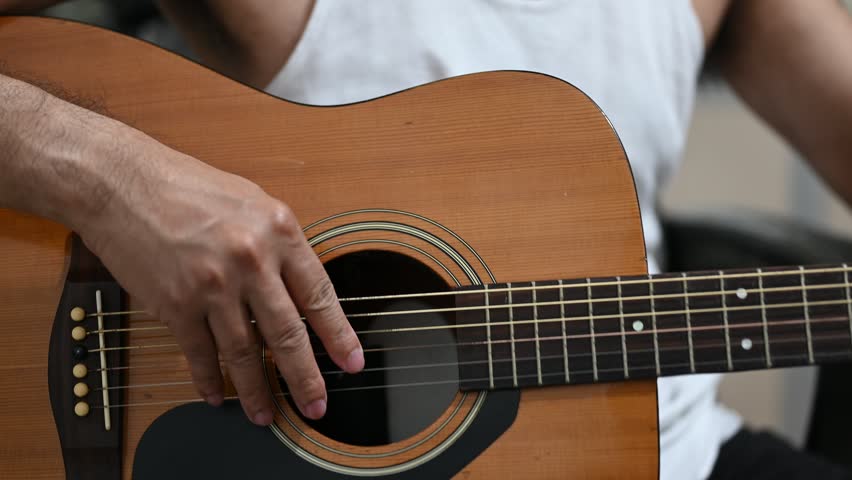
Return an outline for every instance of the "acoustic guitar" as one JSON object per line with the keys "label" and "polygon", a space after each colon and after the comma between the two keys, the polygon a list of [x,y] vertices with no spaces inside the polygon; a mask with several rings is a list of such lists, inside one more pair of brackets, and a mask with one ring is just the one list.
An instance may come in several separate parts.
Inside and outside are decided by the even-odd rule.
{"label": "acoustic guitar", "polygon": [[278,408],[271,428],[251,426],[235,401],[216,409],[198,401],[183,357],[168,330],[130,298],[76,236],[57,223],[0,209],[0,479],[69,479],[400,478],[654,478],[658,475],[657,376],[794,366],[851,359],[852,349],[849,267],[840,265],[648,275],[640,216],[632,175],[620,141],[597,105],[574,86],[546,75],[518,72],[495,72],[452,78],[366,102],[337,107],[312,107],[276,99],[141,41],[82,24],[39,18],[0,18],[0,69],[5,73],[112,116],[218,168],[244,176],[291,205],[334,282],[344,308],[366,348],[366,369],[358,375],[343,374],[313,342],[329,393],[327,416],[312,422],[298,415],[272,363],[267,361],[267,379]]}

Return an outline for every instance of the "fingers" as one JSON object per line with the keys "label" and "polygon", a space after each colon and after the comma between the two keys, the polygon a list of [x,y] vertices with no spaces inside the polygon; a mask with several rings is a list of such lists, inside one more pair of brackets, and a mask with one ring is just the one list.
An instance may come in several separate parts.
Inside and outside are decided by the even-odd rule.
{"label": "fingers", "polygon": [[273,419],[273,405],[270,391],[263,369],[260,346],[249,321],[245,307],[238,300],[211,311],[208,317],[211,330],[216,341],[216,344],[236,390],[245,413],[253,423],[263,426],[269,425]]}
{"label": "fingers", "polygon": [[364,367],[364,355],[359,340],[343,312],[332,284],[318,258],[302,236],[302,239],[292,251],[286,252],[282,261],[282,271],[288,290],[335,363],[348,373],[356,373]]}
{"label": "fingers", "polygon": [[220,406],[223,402],[223,381],[219,364],[218,356],[213,337],[206,322],[199,319],[198,321],[168,321],[167,324],[172,325],[178,343],[183,351],[189,365],[193,381],[201,397],[212,406]]}
{"label": "fingers", "polygon": [[325,414],[327,401],[324,380],[319,371],[306,328],[278,273],[271,273],[248,295],[251,308],[261,332],[286,383],[294,401],[304,416],[313,419],[319,419]]}

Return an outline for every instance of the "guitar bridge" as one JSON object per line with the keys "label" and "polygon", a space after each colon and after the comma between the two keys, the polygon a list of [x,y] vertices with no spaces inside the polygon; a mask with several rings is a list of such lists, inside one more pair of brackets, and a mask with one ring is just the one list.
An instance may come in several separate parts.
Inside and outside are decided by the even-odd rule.
{"label": "guitar bridge", "polygon": [[71,256],[63,292],[55,315],[48,356],[48,382],[51,405],[62,449],[67,480],[83,478],[101,480],[121,479],[121,462],[124,391],[110,386],[124,385],[124,357],[122,348],[126,343],[126,315],[109,315],[123,310],[123,291],[102,264],[83,244],[79,236],[73,235],[71,239]]}

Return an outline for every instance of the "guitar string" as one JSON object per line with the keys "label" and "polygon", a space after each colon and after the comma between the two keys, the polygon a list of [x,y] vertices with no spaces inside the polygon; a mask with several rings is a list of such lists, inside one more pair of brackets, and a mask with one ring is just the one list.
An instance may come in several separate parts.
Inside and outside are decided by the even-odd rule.
{"label": "guitar string", "polygon": [[[392,347],[370,348],[364,349],[364,353],[370,353],[405,350],[413,350],[444,347],[473,346],[486,346],[490,342],[484,341],[409,345]],[[724,330],[726,327],[722,325],[718,326],[709,325],[686,328],[653,329],[637,331],[625,331],[624,335],[636,336],[649,335],[654,333],[661,334],[719,330]],[[574,340],[604,337],[619,337],[623,334],[619,331],[597,333],[593,335],[589,334],[566,335],[542,337],[538,338],[543,341],[562,340]],[[491,340],[491,344],[515,343],[532,342],[535,338],[523,338],[521,339],[507,339]],[[812,323],[822,323],[840,321],[846,322],[849,318],[843,317],[825,317],[811,320]],[[727,328],[763,328],[763,323],[741,323],[728,326]],[[771,326],[778,326],[802,324],[806,321],[792,319],[773,322]],[[147,348],[170,347],[177,347],[177,344],[163,344],[151,346]],[[315,357],[329,356],[326,351],[315,352]],[[132,366],[125,367],[112,367],[116,369],[128,369]],[[264,355],[260,358],[272,358]]]}
{"label": "guitar string", "polygon": [[[346,389],[337,389],[336,393],[347,391],[372,390],[377,389],[431,386],[445,384],[457,384],[458,380],[441,380],[429,382],[416,382],[370,386],[366,387],[350,387]],[[205,401],[196,397],[191,399],[180,399],[149,402],[141,402],[112,405],[108,408],[122,408],[187,403],[201,403]],[[805,354],[783,355],[774,357],[777,361],[796,360],[809,357]],[[852,357],[852,352],[818,354],[827,357]],[[715,360],[713,361],[699,361],[694,364],[703,366],[707,365],[724,364],[727,360]],[[599,373],[622,372],[622,368],[609,368],[607,369],[599,369]],[[489,377],[464,380],[468,382],[489,382]],[[631,370],[655,369],[653,365],[631,367]],[[501,380],[512,381],[514,376],[504,376],[494,377],[494,381]],[[557,375],[564,376],[564,372],[554,372],[552,373],[542,373],[543,378]],[[532,374],[518,374],[517,378],[537,377],[538,373]],[[274,397],[286,397],[291,395],[287,392],[273,393]],[[591,374],[593,370],[578,370],[575,374]],[[224,400],[234,400],[240,398],[237,396],[226,396]],[[102,409],[103,405],[92,405],[91,409]],[[688,367],[688,363],[671,366]]]}
{"label": "guitar string", "polygon": [[[440,292],[432,292],[405,294],[353,297],[341,298],[338,302],[371,301],[380,300],[413,299],[443,296],[479,295],[485,291],[476,289],[477,290],[455,290]],[[687,281],[718,280],[723,279],[728,280],[737,278],[754,279],[772,276],[801,275],[801,270],[772,271],[762,271],[751,273],[728,273],[687,277]],[[644,285],[651,283],[683,283],[683,277],[655,277],[646,274],[646,278],[632,280],[628,279],[621,279],[614,281],[592,283],[592,287],[627,285],[635,284]],[[578,284],[562,284],[508,287],[488,289],[489,293],[517,292],[530,290],[567,289],[587,289],[587,283]],[[128,310],[122,311],[95,313],[87,314],[87,317],[105,316],[103,317],[141,314],[150,314],[144,310]],[[805,270],[804,274],[837,273],[844,273],[850,271],[852,267],[833,267]],[[582,280],[595,280],[588,278]]]}
{"label": "guitar string", "polygon": [[[487,364],[490,360],[473,360],[473,361],[413,364],[397,366],[365,368],[357,374],[405,370],[465,366],[481,364]],[[106,387],[106,390],[121,390],[139,388],[155,388],[171,386],[182,386],[194,384],[190,381],[181,381],[143,384],[131,384]],[[845,344],[849,341],[834,335],[812,335],[812,341],[841,341]],[[690,347],[676,346],[656,348],[660,352],[672,352],[690,350]],[[704,349],[725,347],[725,343],[699,343],[694,348]],[[802,341],[800,336],[773,340],[771,344],[782,344]],[[599,351],[593,357],[598,358],[609,355],[623,355],[621,350]],[[653,353],[655,349],[647,349],[629,350],[628,355]],[[320,371],[323,376],[347,374],[342,370]],[[563,355],[541,355],[540,360],[548,360],[563,359]],[[567,357],[584,358],[590,357],[589,353],[571,353]],[[537,356],[515,358],[516,362],[537,360]],[[765,343],[759,338],[752,342],[752,348],[761,346]],[[489,362],[496,363],[513,361],[509,358],[499,358]],[[847,318],[839,318],[831,321],[846,322]],[[104,387],[93,388],[93,392],[103,391]],[[175,373],[188,373],[187,369]],[[285,379],[277,374],[278,381]],[[663,367],[670,368],[670,364],[664,364]],[[852,356],[852,350],[848,353]],[[762,358],[762,353],[758,352]],[[220,366],[224,365],[220,361]],[[327,391],[335,391],[331,389]]]}
{"label": "guitar string", "polygon": [[[546,306],[573,305],[586,305],[590,303],[601,303],[623,301],[642,301],[652,299],[651,295],[641,295],[626,297],[614,297],[526,303],[457,307],[451,307],[436,309],[419,309],[347,314],[346,318],[361,318],[379,316],[390,316],[413,315],[467,311],[480,312],[478,311],[512,308],[538,308]],[[655,301],[669,299],[673,300],[684,299],[691,297],[710,297],[724,295],[759,293],[761,289],[757,288],[751,289],[740,288],[732,290],[724,290],[709,292],[696,292],[653,295]],[[762,289],[763,293],[769,293],[840,288],[846,288],[846,283],[832,284],[810,285],[805,286],[773,287]],[[87,331],[86,334],[113,333],[169,329],[163,325],[157,326],[131,327]],[[356,334],[377,332],[363,332],[355,331]],[[256,323],[255,319],[251,319],[250,323]],[[318,338],[313,334],[311,338]],[[305,322],[304,317],[299,318]]]}
{"label": "guitar string", "polygon": [[[384,329],[364,330],[355,333],[362,335],[372,334],[403,333],[428,331],[466,329],[490,325],[491,327],[512,325],[547,324],[557,322],[581,322],[581,321],[647,317],[651,312],[632,312],[626,313],[571,317],[563,317],[543,319],[530,319],[484,323],[459,324],[453,325],[437,325],[417,327],[400,327]],[[711,313],[745,311],[804,307],[805,303],[798,302],[763,305],[730,306],[722,308],[706,308],[657,312],[656,316],[675,315]],[[141,344],[90,349],[89,352],[134,350],[156,348],[178,347],[178,343],[167,343],[163,344]],[[808,307],[835,305],[850,305],[846,299],[834,301],[811,301],[807,302]]]}

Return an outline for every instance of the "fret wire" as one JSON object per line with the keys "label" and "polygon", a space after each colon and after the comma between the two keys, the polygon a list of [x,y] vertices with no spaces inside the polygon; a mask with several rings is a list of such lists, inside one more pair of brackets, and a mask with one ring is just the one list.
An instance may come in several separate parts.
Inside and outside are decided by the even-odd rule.
{"label": "fret wire", "polygon": [[690,371],[695,374],[696,371],[695,367],[694,352],[693,339],[691,321],[691,317],[688,292],[688,281],[686,272],[682,273],[683,282],[684,304],[685,315],[687,328],[689,355]]}
{"label": "fret wire", "polygon": [[[653,283],[649,283],[649,294],[651,315],[653,334],[654,356],[657,376],[660,376],[661,372],[660,365],[658,340],[655,305]],[[650,280],[650,275],[648,275],[648,279]]]}
{"label": "fret wire", "polygon": [[799,266],[802,291],[802,295],[804,314],[806,331],[808,354],[809,363],[814,364],[814,359],[812,341],[811,336],[810,315],[809,311],[806,287],[805,273],[804,266]]}
{"label": "fret wire", "polygon": [[594,320],[592,298],[591,278],[587,278],[587,296],[589,311],[589,320],[590,336],[593,370],[593,375],[594,381],[598,382],[598,369],[596,351],[596,345],[594,327]]}
{"label": "fret wire", "polygon": [[764,348],[766,364],[768,368],[772,368],[772,363],[770,349],[770,345],[768,333],[768,324],[766,307],[765,302],[765,293],[763,285],[763,279],[761,275],[762,269],[758,268],[757,270],[758,274],[758,286],[761,309],[761,315],[763,328],[764,344]]}
{"label": "fret wire", "polygon": [[507,298],[509,306],[508,311],[511,350],[512,366],[512,372],[513,386],[518,387],[518,381],[516,357],[515,347],[514,326],[511,283],[507,283],[508,293]]}
{"label": "fret wire", "polygon": [[558,280],[559,290],[560,310],[561,320],[562,342],[564,361],[564,365],[565,379],[566,383],[570,383],[569,362],[567,347],[567,333],[566,328],[565,307],[563,289],[562,290],[563,280]]}
{"label": "fret wire", "polygon": [[624,375],[625,379],[629,379],[629,373],[626,343],[625,325],[622,295],[622,291],[621,276],[617,277],[617,287],[618,303],[620,323],[620,328],[622,348],[622,355]]}
{"label": "fret wire", "polygon": [[486,308],[485,314],[486,322],[486,335],[488,344],[487,347],[488,360],[489,382],[490,387],[494,388],[493,358],[492,353],[490,315],[490,309],[488,307],[490,303],[488,288],[488,284],[484,284],[484,301]]}
{"label": "fret wire", "polygon": [[724,327],[724,331],[725,339],[728,370],[733,370],[731,351],[729,328],[727,303],[725,294],[724,275],[721,269],[718,273],[719,275],[722,304],[722,308]]}
{"label": "fret wire", "polygon": [[[534,325],[535,347],[538,386],[542,384],[541,358],[540,349],[539,334],[538,317],[538,313],[536,305],[537,303],[536,291],[534,287],[532,293],[533,313]],[[535,282],[531,282],[531,286],[535,287]]]}
{"label": "fret wire", "polygon": [[844,276],[845,290],[847,302],[847,313],[849,318],[850,338],[850,342],[852,342],[852,293],[850,293],[850,285],[847,267],[847,263],[843,263],[844,272]]}

